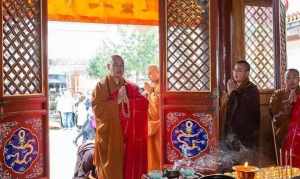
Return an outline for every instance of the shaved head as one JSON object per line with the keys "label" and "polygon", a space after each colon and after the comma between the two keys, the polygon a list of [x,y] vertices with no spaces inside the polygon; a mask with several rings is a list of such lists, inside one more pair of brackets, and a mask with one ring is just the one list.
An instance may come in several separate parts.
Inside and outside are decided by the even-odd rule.
{"label": "shaved head", "polygon": [[148,68],[148,72],[152,71],[159,72],[159,69],[157,65],[149,65]]}
{"label": "shaved head", "polygon": [[285,77],[289,76],[288,75],[288,74],[292,74],[299,77],[299,71],[296,69],[290,68],[292,69],[288,69],[285,74]]}
{"label": "shaved head", "polygon": [[113,77],[118,78],[123,78],[124,70],[124,61],[122,57],[118,55],[112,55],[110,60],[107,66],[110,73]]}
{"label": "shaved head", "polygon": [[299,71],[296,69],[288,69],[285,74],[285,84],[287,89],[295,89],[299,87]]}
{"label": "shaved head", "polygon": [[245,71],[250,71],[250,65],[247,61],[243,60],[240,60],[236,62],[236,65],[243,65],[245,69]]}
{"label": "shaved head", "polygon": [[237,61],[234,66],[233,73],[233,78],[237,83],[241,84],[243,82],[248,80],[249,79],[250,67],[249,63],[248,62],[244,60],[239,60],[241,61]]}
{"label": "shaved head", "polygon": [[112,65],[115,61],[119,61],[123,63],[124,65],[124,62],[123,58],[119,55],[112,55],[110,61],[109,59],[109,63],[107,63]]}
{"label": "shaved head", "polygon": [[149,79],[153,82],[158,82],[159,80],[160,73],[159,72],[159,67],[156,65],[149,65],[148,68],[148,75]]}

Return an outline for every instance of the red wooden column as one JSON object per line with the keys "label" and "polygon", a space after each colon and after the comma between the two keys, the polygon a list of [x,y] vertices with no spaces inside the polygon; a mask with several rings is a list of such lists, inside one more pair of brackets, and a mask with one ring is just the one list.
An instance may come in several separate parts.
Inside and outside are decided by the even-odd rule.
{"label": "red wooden column", "polygon": [[204,158],[207,154],[211,154],[217,151],[218,135],[218,106],[217,63],[217,51],[216,46],[218,39],[218,7],[217,0],[205,1],[183,0],[164,0],[160,2],[160,55],[161,75],[161,106],[162,126],[162,153],[163,157],[162,161],[162,165],[171,164],[175,161],[182,158],[184,150],[189,158],[196,160],[200,158]]}
{"label": "red wooden column", "polygon": [[47,5],[47,1],[37,0],[24,0],[20,1],[12,0],[2,0],[0,5],[1,9],[1,25],[0,30],[1,38],[0,69],[1,67],[0,82],[0,178],[49,178],[49,163],[48,140],[48,122],[47,75],[46,37],[47,27]]}

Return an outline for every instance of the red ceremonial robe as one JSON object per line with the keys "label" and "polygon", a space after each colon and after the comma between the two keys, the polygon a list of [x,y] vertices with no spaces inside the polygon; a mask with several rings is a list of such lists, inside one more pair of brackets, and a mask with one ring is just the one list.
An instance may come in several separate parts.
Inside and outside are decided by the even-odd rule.
{"label": "red ceremonial robe", "polygon": [[[124,172],[123,170],[124,179],[140,179],[143,174],[147,172],[147,128],[147,120],[148,102],[146,98],[139,93],[139,88],[135,85],[129,82],[126,82],[126,86],[127,96],[129,100],[129,106],[120,104],[120,108],[119,106],[121,125],[123,130],[124,148]],[[124,115],[124,112],[130,115],[128,116]],[[114,92],[115,97],[117,92]]]}
{"label": "red ceremonial robe", "polygon": [[284,162],[285,151],[289,153],[291,148],[292,150],[292,165],[295,167],[300,168],[300,96],[298,96],[297,100],[292,109],[291,119],[290,122],[287,134],[283,143],[283,153],[282,151],[283,156],[283,160]]}

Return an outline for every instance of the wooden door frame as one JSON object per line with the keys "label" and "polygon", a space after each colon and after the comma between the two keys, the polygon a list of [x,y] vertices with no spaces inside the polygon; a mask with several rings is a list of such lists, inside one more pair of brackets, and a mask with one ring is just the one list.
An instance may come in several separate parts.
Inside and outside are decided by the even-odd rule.
{"label": "wooden door frame", "polygon": [[41,39],[41,53],[43,65],[43,70],[45,70],[41,73],[46,75],[43,80],[44,92],[45,97],[46,95],[46,103],[44,103],[44,107],[47,111],[45,118],[46,120],[44,125],[45,125],[44,129],[45,143],[45,152],[48,156],[45,156],[45,160],[46,164],[45,169],[45,176],[50,179],[50,159],[49,130],[49,108],[48,99],[49,101],[48,92],[48,1],[41,0],[42,2],[42,11],[41,16],[42,14],[41,20],[42,18],[41,34],[42,32]]}
{"label": "wooden door frame", "polygon": [[[43,166],[42,171],[41,178],[50,178],[49,147],[49,132],[48,109],[48,72],[47,39],[47,26],[48,22],[47,13],[47,1],[39,0],[39,6],[38,10],[40,22],[37,27],[37,32],[40,33],[40,45],[39,49],[40,57],[40,92],[35,94],[15,95],[4,95],[4,83],[3,81],[4,77],[3,73],[3,69],[1,69],[0,92],[0,117],[2,122],[14,121],[10,118],[18,118],[26,116],[30,119],[38,117],[41,121],[42,127],[42,142],[38,144],[43,146],[43,150],[38,152],[43,154]],[[0,35],[1,39],[0,43],[3,48],[3,25],[0,25]],[[0,57],[0,67],[3,67],[3,50],[1,50]],[[3,13],[2,11],[3,7],[1,2],[0,7],[1,8],[0,15],[3,19]],[[21,125],[17,127],[22,127]]]}
{"label": "wooden door frame", "polygon": [[[160,24],[159,29],[160,67],[161,71],[160,76],[161,81],[160,88],[160,103],[161,129],[162,133],[161,137],[161,141],[164,141],[165,137],[163,132],[165,128],[164,123],[164,117],[165,115],[164,110],[172,108],[173,109],[177,107],[180,108],[187,108],[192,110],[213,111],[212,113],[214,118],[213,124],[216,129],[215,134],[216,140],[218,140],[219,132],[216,128],[219,128],[219,121],[217,120],[219,117],[218,109],[219,103],[218,99],[219,91],[219,83],[217,80],[217,68],[219,53],[218,55],[219,25],[219,0],[211,0],[209,7],[209,48],[210,70],[210,90],[202,92],[172,92],[167,90],[167,28],[166,12],[167,0],[164,0],[159,3],[159,18]],[[165,163],[165,158],[166,157],[162,156],[161,165],[163,167]],[[161,146],[162,155],[164,155],[164,145]],[[180,107],[174,104],[179,101],[177,100],[180,99]],[[211,101],[210,108],[207,102],[207,101]],[[212,78],[212,74],[214,74],[214,78]],[[212,65],[212,62],[217,63]],[[195,101],[196,98],[199,101]]]}

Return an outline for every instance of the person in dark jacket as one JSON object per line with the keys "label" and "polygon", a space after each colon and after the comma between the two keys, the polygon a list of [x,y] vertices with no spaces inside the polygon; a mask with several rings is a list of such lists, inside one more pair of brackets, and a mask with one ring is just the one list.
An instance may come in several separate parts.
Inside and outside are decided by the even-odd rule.
{"label": "person in dark jacket", "polygon": [[230,79],[227,83],[227,94],[226,111],[222,137],[227,143],[230,149],[236,151],[240,151],[244,149],[246,151],[255,151],[259,142],[259,138],[258,134],[260,125],[260,105],[259,92],[257,86],[250,81],[249,80],[250,66],[248,62],[242,60],[237,62],[234,66],[233,73],[233,79]]}
{"label": "person in dark jacket", "polygon": [[83,144],[78,147],[77,158],[73,179],[96,179],[97,177],[95,167],[93,163],[94,150],[95,146],[93,141],[90,141]]}

